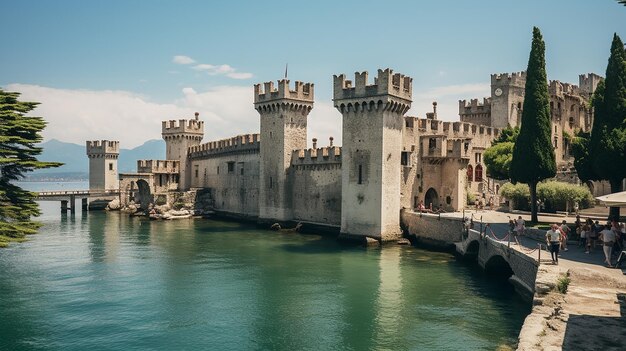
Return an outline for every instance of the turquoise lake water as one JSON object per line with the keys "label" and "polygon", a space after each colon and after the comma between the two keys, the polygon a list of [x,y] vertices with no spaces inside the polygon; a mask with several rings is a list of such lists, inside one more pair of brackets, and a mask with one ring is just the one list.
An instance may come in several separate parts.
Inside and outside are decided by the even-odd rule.
{"label": "turquoise lake water", "polygon": [[392,246],[376,249],[340,245],[332,238],[316,235],[285,234],[262,230],[246,224],[207,220],[149,221],[116,213],[94,212],[61,217],[58,202],[44,202],[41,231],[26,243],[14,244],[0,253],[0,350],[17,350],[492,350],[514,347],[524,318],[531,310],[507,284],[489,279],[479,270],[445,253],[435,253],[411,247]]}

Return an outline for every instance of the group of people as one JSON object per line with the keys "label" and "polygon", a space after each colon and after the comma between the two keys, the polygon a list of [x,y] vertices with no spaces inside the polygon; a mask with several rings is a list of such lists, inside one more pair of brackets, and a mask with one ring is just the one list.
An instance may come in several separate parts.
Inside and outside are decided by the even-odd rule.
{"label": "group of people", "polygon": [[[623,242],[626,238],[626,225],[613,220],[603,225],[596,221],[589,219],[583,222],[577,214],[574,231],[579,237],[579,245],[585,249],[585,253],[589,254],[597,244],[601,244],[605,257],[604,263],[609,267],[613,267],[612,260],[613,253],[621,253],[624,248]],[[561,224],[554,223],[546,233],[546,242],[550,252],[553,263],[558,264],[559,251],[568,251],[568,238],[572,236],[572,230],[564,219]],[[525,229],[525,223],[520,215],[517,220],[509,219],[509,225],[510,233],[514,235],[522,235]]]}
{"label": "group of people", "polygon": [[624,247],[623,241],[626,237],[626,225],[615,220],[609,221],[603,225],[596,220],[587,219],[584,223],[578,215],[576,218],[576,233],[579,234],[579,245],[585,248],[585,253],[590,253],[597,243],[601,243],[604,251],[606,265],[612,268],[612,256],[613,252],[621,252]]}

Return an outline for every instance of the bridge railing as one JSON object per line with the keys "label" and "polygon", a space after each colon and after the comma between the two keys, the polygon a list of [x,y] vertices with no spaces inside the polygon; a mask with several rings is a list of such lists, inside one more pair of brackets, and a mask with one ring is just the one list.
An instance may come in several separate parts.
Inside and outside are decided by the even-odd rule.
{"label": "bridge railing", "polygon": [[48,191],[41,191],[36,193],[38,197],[49,196],[55,196],[76,195],[87,195],[94,194],[103,195],[101,194],[110,195],[116,195],[120,193],[120,189],[103,189],[101,190],[70,190]]}

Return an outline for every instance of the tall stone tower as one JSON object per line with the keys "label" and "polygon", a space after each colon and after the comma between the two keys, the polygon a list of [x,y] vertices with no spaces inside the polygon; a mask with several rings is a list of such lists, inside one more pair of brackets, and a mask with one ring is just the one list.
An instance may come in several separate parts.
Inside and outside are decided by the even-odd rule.
{"label": "tall stone tower", "polygon": [[521,115],[524,101],[526,77],[526,71],[507,74],[491,74],[491,126],[497,128],[505,128],[508,126],[519,126],[521,122]]}
{"label": "tall stone tower", "polygon": [[191,120],[180,119],[179,121],[171,120],[162,122],[162,136],[166,143],[166,160],[180,160],[180,173],[178,185],[179,190],[185,190],[189,189],[191,182],[191,176],[190,163],[187,157],[189,147],[199,145],[203,137],[204,122],[199,120],[199,113],[195,112],[195,119]]}
{"label": "tall stone tower", "polygon": [[305,149],[307,145],[307,117],[313,107],[314,97],[314,84],[295,81],[295,90],[289,90],[289,80],[283,79],[278,82],[278,89],[274,88],[273,82],[269,82],[254,85],[254,105],[260,116],[260,135],[261,139],[260,152],[260,170],[259,219],[288,220],[293,219],[291,188],[288,175],[293,151],[297,149]]}
{"label": "tall stone tower", "polygon": [[345,75],[334,76],[334,105],[343,115],[342,179],[341,234],[348,236],[365,236],[383,240],[393,240],[400,235],[399,219],[400,209],[401,163],[403,116],[409,109],[412,101],[412,78],[387,70],[379,70],[373,85],[367,85],[367,72],[355,73],[355,84],[346,79]]}
{"label": "tall stone tower", "polygon": [[86,153],[89,159],[89,190],[110,190],[119,189],[118,170],[119,141],[97,140],[95,141],[86,141]]}
{"label": "tall stone tower", "polygon": [[596,89],[598,84],[603,78],[595,73],[588,73],[579,75],[579,84],[581,95],[585,96],[588,99],[590,99]]}

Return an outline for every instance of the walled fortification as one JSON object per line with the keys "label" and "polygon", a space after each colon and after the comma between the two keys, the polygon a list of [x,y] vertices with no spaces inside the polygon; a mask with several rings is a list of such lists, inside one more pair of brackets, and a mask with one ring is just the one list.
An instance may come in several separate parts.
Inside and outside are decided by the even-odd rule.
{"label": "walled fortification", "polygon": [[260,148],[259,213],[261,220],[291,220],[293,216],[293,200],[291,189],[290,165],[293,151],[306,148],[307,132],[307,117],[313,107],[314,95],[314,84],[296,81],[293,91],[289,86],[289,79],[278,80],[278,89],[274,88],[273,82],[265,82],[261,90],[261,84],[254,85],[254,105],[260,116],[260,133],[263,143]]}
{"label": "walled fortification", "polygon": [[94,141],[86,141],[86,153],[89,159],[89,190],[110,190],[119,188],[118,175],[118,167],[117,165],[119,153],[119,141],[99,140]]}
{"label": "walled fortification", "polygon": [[137,173],[150,173],[173,174],[178,174],[180,171],[180,162],[175,160],[137,160]]}
{"label": "walled fortification", "polygon": [[240,135],[230,138],[204,143],[200,145],[192,146],[189,149],[189,158],[194,159],[210,157],[225,154],[249,152],[258,152],[260,148],[260,134],[247,134],[245,135]]}
{"label": "walled fortification", "polygon": [[347,237],[371,237],[382,240],[392,240],[400,235],[398,212],[400,208],[400,169],[402,146],[402,131],[404,124],[403,115],[410,109],[412,94],[412,78],[396,73],[390,69],[380,70],[372,85],[368,84],[368,72],[355,73],[354,87],[344,74],[334,76],[334,106],[343,114],[342,178],[341,232]]}

